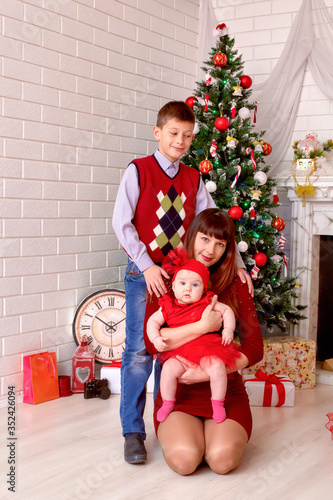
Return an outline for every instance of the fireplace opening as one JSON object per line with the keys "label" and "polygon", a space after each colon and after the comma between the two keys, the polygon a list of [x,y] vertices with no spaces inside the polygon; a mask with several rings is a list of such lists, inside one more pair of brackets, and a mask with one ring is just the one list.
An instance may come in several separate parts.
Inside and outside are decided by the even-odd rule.
{"label": "fireplace opening", "polygon": [[333,236],[320,236],[320,250],[319,273],[319,291],[318,314],[317,345],[317,357],[318,361],[323,361],[326,359],[333,358]]}

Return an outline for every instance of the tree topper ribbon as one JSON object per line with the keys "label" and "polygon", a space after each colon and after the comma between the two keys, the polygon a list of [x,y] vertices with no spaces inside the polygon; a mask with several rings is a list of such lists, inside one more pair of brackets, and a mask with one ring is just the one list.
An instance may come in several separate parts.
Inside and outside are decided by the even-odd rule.
{"label": "tree topper ribbon", "polygon": [[256,164],[253,151],[251,148],[246,148],[246,154],[250,154],[251,156],[251,158],[254,170],[256,168]]}
{"label": "tree topper ribbon", "polygon": [[291,381],[287,378],[281,377],[280,378],[273,374],[269,375],[265,373],[259,368],[255,374],[255,378],[246,380],[249,381],[264,381],[265,383],[263,403],[263,406],[271,406],[272,398],[272,386],[276,385],[278,396],[278,402],[275,407],[283,406],[285,402],[285,388],[282,382]]}

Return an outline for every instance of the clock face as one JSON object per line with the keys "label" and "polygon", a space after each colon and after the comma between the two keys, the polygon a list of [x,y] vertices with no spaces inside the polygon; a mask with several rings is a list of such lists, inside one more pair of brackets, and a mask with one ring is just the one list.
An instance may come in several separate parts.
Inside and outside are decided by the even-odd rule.
{"label": "clock face", "polygon": [[111,289],[105,289],[96,292],[85,298],[78,307],[75,313],[73,324],[73,333],[75,341],[79,346],[83,335],[87,335],[88,344],[95,354],[96,361],[103,363],[108,363],[112,361],[121,361],[123,352],[125,347],[125,339],[126,307],[125,292],[121,290]]}

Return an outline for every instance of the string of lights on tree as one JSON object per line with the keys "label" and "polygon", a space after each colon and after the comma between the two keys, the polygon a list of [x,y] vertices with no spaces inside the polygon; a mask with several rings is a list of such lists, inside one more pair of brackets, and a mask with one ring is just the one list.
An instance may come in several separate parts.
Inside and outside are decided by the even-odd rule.
{"label": "string of lights on tree", "polygon": [[295,304],[297,296],[295,289],[299,285],[294,278],[287,276],[287,258],[284,251],[286,240],[282,232],[285,227],[285,221],[276,215],[279,202],[275,181],[267,176],[270,166],[265,164],[265,160],[272,151],[271,145],[264,140],[264,132],[254,132],[258,103],[250,101],[252,81],[251,77],[244,74],[242,58],[234,48],[235,40],[229,36],[227,26],[223,23],[216,28],[216,46],[212,49],[209,60],[204,62],[205,80],[198,83],[193,95],[186,99],[187,104],[193,108],[196,118],[195,137],[189,150],[183,159],[185,163],[199,170],[217,206],[228,211],[235,224],[238,246],[245,264],[253,279],[255,290],[255,303],[260,323],[264,325],[270,330],[275,324],[285,333],[288,322],[296,324],[305,317],[299,312],[305,307]]}

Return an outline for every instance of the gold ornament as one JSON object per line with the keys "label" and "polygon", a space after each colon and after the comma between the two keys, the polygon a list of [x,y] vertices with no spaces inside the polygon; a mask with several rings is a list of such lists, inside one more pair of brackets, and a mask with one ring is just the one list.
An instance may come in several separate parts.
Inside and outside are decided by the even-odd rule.
{"label": "gold ornament", "polygon": [[234,95],[238,96],[242,96],[242,92],[243,88],[242,86],[233,86],[234,91],[233,94]]}
{"label": "gold ornament", "polygon": [[251,191],[252,195],[252,198],[256,200],[259,200],[262,194],[261,190],[253,190]]}
{"label": "gold ornament", "polygon": [[235,149],[238,142],[238,140],[234,138],[233,138],[228,135],[226,138],[227,144],[228,142],[227,147],[231,149]]}

